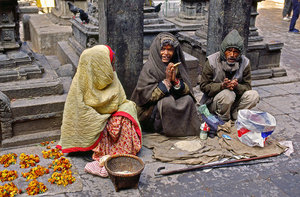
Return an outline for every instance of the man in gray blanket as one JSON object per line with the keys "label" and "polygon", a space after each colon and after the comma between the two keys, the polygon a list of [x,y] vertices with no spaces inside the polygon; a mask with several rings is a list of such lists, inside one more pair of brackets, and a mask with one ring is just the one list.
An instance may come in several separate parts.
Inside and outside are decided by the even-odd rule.
{"label": "man in gray blanket", "polygon": [[237,115],[239,109],[250,109],[256,106],[259,101],[259,96],[256,90],[252,90],[251,83],[251,68],[249,59],[243,55],[244,46],[243,39],[239,34],[237,30],[232,30],[224,39],[220,47],[220,51],[213,54],[207,57],[207,60],[202,70],[202,74],[200,84],[200,90],[204,93],[199,104],[206,104],[210,112],[217,115],[222,121],[237,120]]}

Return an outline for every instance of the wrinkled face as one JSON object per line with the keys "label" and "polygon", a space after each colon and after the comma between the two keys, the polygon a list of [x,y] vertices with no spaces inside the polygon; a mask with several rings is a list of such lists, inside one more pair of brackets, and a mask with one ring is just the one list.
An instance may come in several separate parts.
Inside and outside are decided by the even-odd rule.
{"label": "wrinkled face", "polygon": [[228,64],[234,64],[237,60],[238,56],[240,55],[240,51],[238,49],[234,48],[229,48],[225,51],[224,55],[225,53],[225,57]]}
{"label": "wrinkled face", "polygon": [[166,45],[161,48],[161,52],[160,53],[162,58],[162,62],[167,63],[169,63],[173,56],[174,52],[174,50],[175,50],[173,46],[169,45]]}

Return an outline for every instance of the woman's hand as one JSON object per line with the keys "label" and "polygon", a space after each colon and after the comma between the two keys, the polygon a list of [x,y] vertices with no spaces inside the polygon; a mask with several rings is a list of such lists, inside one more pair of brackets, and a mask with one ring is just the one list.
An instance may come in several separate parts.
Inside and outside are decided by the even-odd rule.
{"label": "woman's hand", "polygon": [[166,68],[166,81],[167,79],[170,83],[175,82],[176,76],[176,72],[174,66],[174,64],[173,63],[169,63],[167,67]]}

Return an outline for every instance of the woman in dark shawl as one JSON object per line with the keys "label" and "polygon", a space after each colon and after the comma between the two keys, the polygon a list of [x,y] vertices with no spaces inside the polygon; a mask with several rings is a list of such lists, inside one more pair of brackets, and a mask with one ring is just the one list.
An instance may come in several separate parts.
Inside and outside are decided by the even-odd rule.
{"label": "woman in dark shawl", "polygon": [[[185,61],[183,53],[178,41],[172,34],[164,32],[157,35],[157,36],[152,43],[148,60],[144,65],[139,77],[137,85],[133,93],[131,99],[138,105],[138,113],[140,122],[144,131],[153,131],[162,133],[167,136],[184,136],[199,135],[200,120],[197,114],[192,88],[187,74]],[[179,66],[174,66],[177,62],[181,62]]]}

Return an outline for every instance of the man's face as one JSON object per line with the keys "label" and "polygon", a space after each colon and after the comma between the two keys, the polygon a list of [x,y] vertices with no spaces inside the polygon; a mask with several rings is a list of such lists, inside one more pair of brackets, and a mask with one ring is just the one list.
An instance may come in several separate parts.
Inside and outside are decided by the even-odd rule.
{"label": "man's face", "polygon": [[173,54],[174,54],[174,50],[175,50],[173,46],[169,45],[166,45],[161,48],[161,52],[160,53],[162,58],[162,62],[167,63],[169,63],[172,58]]}
{"label": "man's face", "polygon": [[234,48],[228,48],[225,52],[225,57],[228,64],[233,64],[237,61],[237,57],[240,55],[240,51],[238,49]]}

